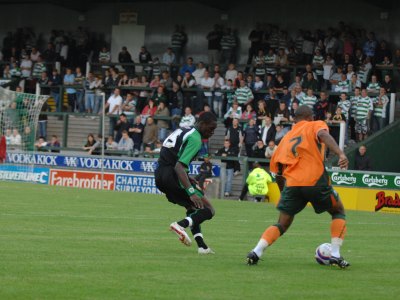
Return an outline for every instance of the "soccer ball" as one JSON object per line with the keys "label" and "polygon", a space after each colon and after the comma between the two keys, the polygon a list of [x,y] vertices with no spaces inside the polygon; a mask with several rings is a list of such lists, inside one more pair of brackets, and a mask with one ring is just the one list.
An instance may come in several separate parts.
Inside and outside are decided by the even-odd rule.
{"label": "soccer ball", "polygon": [[329,265],[329,260],[331,256],[331,244],[329,243],[322,243],[324,244],[319,245],[316,250],[315,253],[315,258],[317,262],[318,263],[322,265]]}

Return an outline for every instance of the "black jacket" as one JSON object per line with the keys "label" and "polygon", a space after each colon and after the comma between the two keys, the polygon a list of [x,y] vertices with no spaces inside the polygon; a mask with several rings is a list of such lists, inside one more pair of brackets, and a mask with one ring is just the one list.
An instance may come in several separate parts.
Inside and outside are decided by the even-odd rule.
{"label": "black jacket", "polygon": [[[217,156],[221,156],[225,153],[227,157],[237,157],[238,155],[238,148],[236,147],[231,147],[227,149],[225,149],[225,147],[220,148],[216,153]],[[234,161],[232,160],[225,160],[221,159],[221,162],[226,163],[226,169],[234,169]]]}
{"label": "black jacket", "polygon": [[372,170],[371,162],[368,156],[366,155],[361,156],[358,152],[355,156],[355,164],[354,169],[357,170]]}

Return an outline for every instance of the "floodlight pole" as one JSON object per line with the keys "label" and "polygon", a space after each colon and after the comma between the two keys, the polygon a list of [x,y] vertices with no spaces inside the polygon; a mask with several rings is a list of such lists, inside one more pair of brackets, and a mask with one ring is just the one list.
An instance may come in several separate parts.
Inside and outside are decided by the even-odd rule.
{"label": "floodlight pole", "polygon": [[102,120],[102,128],[101,132],[102,136],[101,149],[101,190],[105,189],[104,188],[104,164],[105,148],[104,150],[105,144],[105,119],[104,108],[103,108],[105,101],[105,94],[103,91],[101,94],[102,99],[101,106],[102,111],[103,109],[101,116]]}

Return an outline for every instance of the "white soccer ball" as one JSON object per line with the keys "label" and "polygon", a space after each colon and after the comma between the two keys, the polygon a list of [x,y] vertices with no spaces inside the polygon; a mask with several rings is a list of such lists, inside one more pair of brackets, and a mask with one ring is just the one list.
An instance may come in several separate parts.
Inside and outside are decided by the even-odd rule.
{"label": "white soccer ball", "polygon": [[315,253],[315,258],[317,262],[318,263],[322,265],[329,265],[329,260],[331,256],[331,244],[329,243],[322,243],[324,244],[319,245],[316,250]]}

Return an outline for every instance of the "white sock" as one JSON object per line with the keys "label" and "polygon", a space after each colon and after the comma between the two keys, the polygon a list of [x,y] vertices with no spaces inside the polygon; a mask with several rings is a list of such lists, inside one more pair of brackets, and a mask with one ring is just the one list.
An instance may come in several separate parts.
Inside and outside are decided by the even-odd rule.
{"label": "white sock", "polygon": [[266,240],[262,239],[260,239],[257,245],[253,250],[257,255],[260,258],[263,254],[264,250],[268,247],[268,242]]}
{"label": "white sock", "polygon": [[340,253],[340,247],[341,247],[343,243],[343,239],[337,238],[331,238],[331,256],[339,258],[341,256]]}
{"label": "white sock", "polygon": [[192,227],[193,226],[193,222],[192,218],[188,217],[184,218],[187,220],[188,220],[189,224],[189,227]]}

